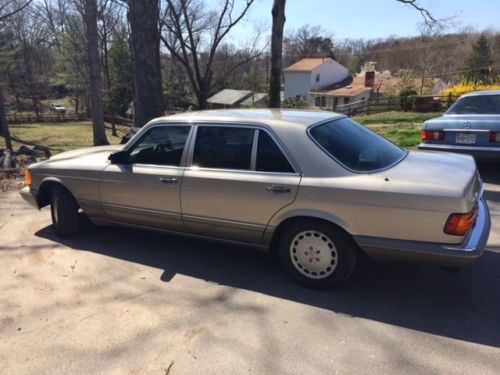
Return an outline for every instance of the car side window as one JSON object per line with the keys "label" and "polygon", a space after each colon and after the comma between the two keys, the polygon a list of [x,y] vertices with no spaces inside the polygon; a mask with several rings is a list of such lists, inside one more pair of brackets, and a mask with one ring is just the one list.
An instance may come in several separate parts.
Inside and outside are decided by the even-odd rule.
{"label": "car side window", "polygon": [[259,131],[257,150],[256,169],[258,171],[288,173],[294,173],[293,169],[286,157],[270,136],[264,131]]}
{"label": "car side window", "polygon": [[193,165],[200,167],[222,169],[251,170],[251,159],[254,134],[255,130],[247,128],[220,126],[199,126],[197,132],[193,156]]}
{"label": "car side window", "polygon": [[174,166],[180,166],[182,156],[190,129],[190,126],[159,126],[151,129],[144,134],[141,138],[133,147],[130,152],[130,163]]}

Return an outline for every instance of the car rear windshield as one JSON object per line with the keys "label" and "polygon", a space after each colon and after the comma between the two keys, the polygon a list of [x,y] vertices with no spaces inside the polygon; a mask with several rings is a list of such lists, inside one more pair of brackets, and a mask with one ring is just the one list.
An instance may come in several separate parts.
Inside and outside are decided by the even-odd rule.
{"label": "car rear windshield", "polygon": [[496,114],[496,115],[500,114],[500,95],[479,95],[475,96],[468,96],[460,98],[451,106],[447,112],[447,114]]}
{"label": "car rear windshield", "polygon": [[340,118],[329,122],[318,125],[310,129],[310,135],[327,153],[344,166],[349,169],[356,172],[371,172],[387,168],[399,162],[407,153],[403,150],[382,137],[369,130],[348,118]]}

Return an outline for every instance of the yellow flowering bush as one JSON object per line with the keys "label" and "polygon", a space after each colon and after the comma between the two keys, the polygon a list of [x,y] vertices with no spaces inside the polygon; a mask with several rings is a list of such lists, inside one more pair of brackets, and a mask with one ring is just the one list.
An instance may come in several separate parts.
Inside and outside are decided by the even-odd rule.
{"label": "yellow flowering bush", "polygon": [[453,85],[451,85],[441,90],[441,95],[446,96],[450,96],[457,97],[467,93],[476,91],[493,90],[500,90],[500,82],[495,83],[491,84],[486,84],[479,82],[474,82],[464,79]]}

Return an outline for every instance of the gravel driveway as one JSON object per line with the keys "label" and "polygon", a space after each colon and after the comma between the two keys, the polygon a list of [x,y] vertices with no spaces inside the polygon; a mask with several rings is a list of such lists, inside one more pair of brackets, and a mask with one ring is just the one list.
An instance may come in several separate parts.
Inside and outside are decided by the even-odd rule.
{"label": "gravel driveway", "polygon": [[292,282],[273,259],[263,254],[232,247],[119,228],[98,228],[88,224],[77,238],[60,240],[50,231],[50,210],[34,211],[14,192],[0,193],[0,374],[7,374],[115,374],[234,374],[431,373],[499,374],[500,365],[500,177],[494,177],[494,169],[483,172],[493,224],[488,250],[478,263],[458,273],[450,273],[434,267],[378,264],[363,261],[347,285],[330,291],[308,290]]}

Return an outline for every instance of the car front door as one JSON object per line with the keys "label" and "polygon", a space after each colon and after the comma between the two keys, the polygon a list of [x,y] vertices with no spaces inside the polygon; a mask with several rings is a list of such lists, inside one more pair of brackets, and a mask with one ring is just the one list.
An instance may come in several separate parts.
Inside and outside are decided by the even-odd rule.
{"label": "car front door", "polygon": [[186,227],[190,232],[230,240],[252,243],[260,243],[265,228],[274,213],[294,201],[300,181],[300,175],[290,161],[271,133],[262,128],[247,126],[207,124],[197,126],[189,159],[189,166],[183,176],[181,197],[183,220]]}
{"label": "car front door", "polygon": [[174,230],[183,230],[180,203],[180,187],[184,170],[185,146],[192,127],[188,125],[174,125],[160,124],[150,128],[128,149],[129,161],[125,164],[111,164],[102,171],[100,182],[100,190],[103,207],[108,217],[115,221],[143,226]]}

